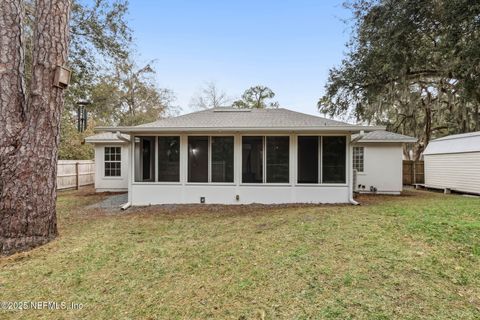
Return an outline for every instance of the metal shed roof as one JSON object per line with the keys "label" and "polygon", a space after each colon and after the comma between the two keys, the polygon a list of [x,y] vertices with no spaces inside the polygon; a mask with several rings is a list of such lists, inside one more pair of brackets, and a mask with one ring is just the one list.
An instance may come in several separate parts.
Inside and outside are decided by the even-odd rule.
{"label": "metal shed roof", "polygon": [[430,142],[424,152],[424,155],[443,154],[455,153],[474,152],[480,152],[480,132],[476,132],[463,134],[452,135],[433,140]]}

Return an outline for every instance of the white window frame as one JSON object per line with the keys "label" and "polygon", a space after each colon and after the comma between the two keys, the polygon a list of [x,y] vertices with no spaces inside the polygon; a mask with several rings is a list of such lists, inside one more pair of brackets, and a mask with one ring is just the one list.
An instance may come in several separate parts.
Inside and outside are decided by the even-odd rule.
{"label": "white window frame", "polygon": [[[365,173],[365,147],[363,146],[353,146],[352,151],[352,169],[358,171],[356,172],[362,174]],[[362,160],[361,158],[363,170],[361,171],[357,170],[357,169],[355,166],[356,161],[355,156],[355,148],[361,148],[362,150]]]}
{"label": "white window frame", "polygon": [[[105,145],[103,151],[103,178],[108,179],[121,179],[122,177],[122,147],[117,145]],[[106,165],[107,161],[109,163],[120,163],[120,175],[116,175],[114,176],[105,174],[106,169]],[[119,154],[120,156],[120,160],[105,160],[106,150],[106,148],[119,148],[120,150]]]}

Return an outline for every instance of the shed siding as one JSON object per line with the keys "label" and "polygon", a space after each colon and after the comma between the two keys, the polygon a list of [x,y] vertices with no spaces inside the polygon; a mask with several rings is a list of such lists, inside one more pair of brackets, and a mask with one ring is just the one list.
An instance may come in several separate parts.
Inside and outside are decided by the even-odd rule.
{"label": "shed siding", "polygon": [[425,184],[427,187],[438,188],[447,188],[449,189],[463,192],[476,193],[480,194],[480,152],[471,152],[469,153],[432,154],[424,156],[425,166]]}

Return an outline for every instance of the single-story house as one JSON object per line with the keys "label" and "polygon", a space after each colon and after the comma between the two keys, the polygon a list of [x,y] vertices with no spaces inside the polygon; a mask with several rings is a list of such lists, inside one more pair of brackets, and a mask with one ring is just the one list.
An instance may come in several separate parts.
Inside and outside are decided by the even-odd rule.
{"label": "single-story house", "polygon": [[468,193],[480,194],[480,131],[471,133],[452,135],[433,140],[429,143],[423,154],[424,156],[425,180],[425,187],[443,189],[448,192],[449,190]]}
{"label": "single-story house", "polygon": [[[363,164],[362,178],[357,178],[360,185],[373,186],[380,192],[384,187],[386,192],[397,193],[401,192],[401,143],[414,141],[410,137],[386,134],[383,127],[356,125],[301,113],[282,108],[274,109],[241,109],[221,107],[191,113],[137,126],[109,127],[99,127],[100,134],[85,140],[94,144],[97,167],[96,187],[98,191],[128,189],[129,205],[140,205],[178,203],[210,203],[233,204],[268,203],[355,203],[352,197],[354,188],[353,150],[356,150],[355,161],[357,167]],[[370,133],[381,130],[381,140],[376,135],[364,140]]]}

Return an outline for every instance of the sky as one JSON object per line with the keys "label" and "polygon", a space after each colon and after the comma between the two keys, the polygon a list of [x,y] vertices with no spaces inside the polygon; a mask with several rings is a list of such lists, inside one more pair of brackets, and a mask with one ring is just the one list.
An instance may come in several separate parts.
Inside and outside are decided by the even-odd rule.
{"label": "sky", "polygon": [[329,69],[340,64],[349,35],[349,30],[342,20],[349,17],[349,12],[341,6],[342,1],[328,0],[256,0],[225,0],[221,1],[207,0],[135,0],[130,2],[129,21],[134,34],[138,61],[143,63],[155,60],[157,84],[161,87],[173,90],[177,97],[176,104],[186,113],[191,111],[189,105],[193,96],[208,82],[213,82],[232,99],[238,99],[247,88],[256,85],[265,85],[272,89],[280,106],[305,113],[319,115],[316,103],[323,93]]}

